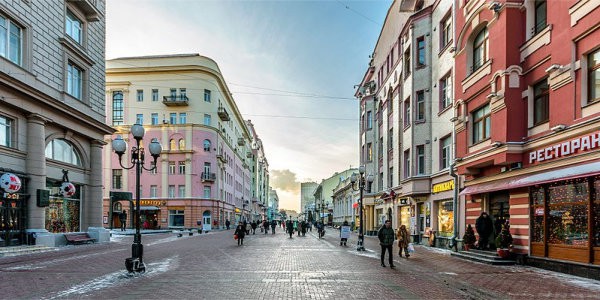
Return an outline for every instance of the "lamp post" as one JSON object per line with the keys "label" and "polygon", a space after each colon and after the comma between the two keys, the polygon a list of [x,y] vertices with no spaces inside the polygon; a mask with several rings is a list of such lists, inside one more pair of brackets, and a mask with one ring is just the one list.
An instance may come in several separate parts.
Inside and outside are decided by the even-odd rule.
{"label": "lamp post", "polygon": [[364,245],[363,218],[363,192],[366,186],[367,181],[370,185],[374,180],[372,174],[365,176],[365,169],[364,165],[359,167],[359,177],[354,172],[351,176],[352,189],[356,191],[360,190],[359,205],[359,233],[357,247],[357,251],[365,251]]}
{"label": "lamp post", "polygon": [[154,161],[154,165],[150,168],[144,167],[145,157],[144,149],[141,144],[145,131],[142,125],[138,124],[134,124],[131,128],[131,132],[136,142],[136,146],[131,148],[131,161],[132,165],[128,167],[124,166],[121,159],[123,155],[127,150],[127,144],[120,135],[116,139],[112,141],[112,147],[119,158],[119,163],[121,167],[128,170],[135,167],[136,181],[136,197],[135,222],[135,228],[136,230],[132,247],[132,257],[125,260],[126,269],[130,272],[145,272],[145,265],[143,262],[143,245],[141,244],[140,221],[140,179],[142,167],[146,171],[151,171],[155,169],[157,160],[162,150],[162,146],[156,139],[152,139],[149,148],[150,153]]}

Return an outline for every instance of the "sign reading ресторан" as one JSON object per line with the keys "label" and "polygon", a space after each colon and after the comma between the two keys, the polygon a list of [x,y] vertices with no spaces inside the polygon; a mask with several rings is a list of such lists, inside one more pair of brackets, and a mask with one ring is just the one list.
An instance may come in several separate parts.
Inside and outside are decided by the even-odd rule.
{"label": "sign reading \u0440\u0435\u0441\u0442\u043e\u0440\u0430\u043d", "polygon": [[589,151],[600,147],[600,132],[595,132],[588,135],[578,137],[574,139],[560,143],[555,144],[529,153],[529,163],[540,162],[570,155],[580,152]]}

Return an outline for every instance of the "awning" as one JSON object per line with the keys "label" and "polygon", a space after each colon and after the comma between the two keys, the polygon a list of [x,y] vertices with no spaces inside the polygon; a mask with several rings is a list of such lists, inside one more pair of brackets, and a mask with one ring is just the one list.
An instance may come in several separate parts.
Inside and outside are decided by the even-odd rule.
{"label": "awning", "polygon": [[159,207],[155,206],[140,206],[140,210],[160,210]]}
{"label": "awning", "polygon": [[590,163],[552,170],[536,174],[516,176],[486,183],[477,184],[465,187],[460,193],[460,195],[467,195],[484,193],[502,190],[529,186],[548,183],[556,181],[573,179],[590,176],[599,175],[600,173],[600,162],[593,162],[595,163]]}

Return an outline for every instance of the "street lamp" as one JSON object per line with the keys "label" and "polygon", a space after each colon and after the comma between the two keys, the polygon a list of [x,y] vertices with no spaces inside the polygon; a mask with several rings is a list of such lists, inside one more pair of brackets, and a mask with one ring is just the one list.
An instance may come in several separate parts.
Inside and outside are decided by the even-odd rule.
{"label": "street lamp", "polygon": [[162,146],[156,139],[152,139],[149,148],[150,153],[154,160],[154,164],[149,169],[144,166],[145,155],[143,146],[140,145],[145,133],[143,126],[139,124],[134,124],[131,128],[131,132],[136,142],[136,146],[131,148],[131,161],[132,165],[128,167],[124,166],[121,160],[123,155],[127,150],[127,144],[120,135],[116,139],[112,141],[112,147],[119,158],[119,163],[121,167],[128,170],[135,167],[136,173],[136,197],[135,226],[136,230],[132,247],[132,257],[125,260],[126,269],[130,272],[145,272],[145,265],[143,262],[143,245],[141,244],[140,221],[140,179],[142,167],[146,171],[151,171],[155,169],[157,160],[162,150]]}
{"label": "street lamp", "polygon": [[[360,224],[359,229],[359,234],[358,238],[357,251],[365,251],[364,244],[363,219],[363,192],[366,186],[367,181],[370,185],[374,179],[372,174],[365,176],[365,169],[364,165],[359,167],[359,177],[354,172],[351,176],[352,189],[356,191],[360,190],[359,205],[359,220]],[[356,186],[358,182],[358,188]]]}

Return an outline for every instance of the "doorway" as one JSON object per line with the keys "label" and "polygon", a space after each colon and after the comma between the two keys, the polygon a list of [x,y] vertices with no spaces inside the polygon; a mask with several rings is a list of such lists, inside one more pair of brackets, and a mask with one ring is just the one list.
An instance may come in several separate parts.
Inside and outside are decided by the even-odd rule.
{"label": "doorway", "polygon": [[25,200],[1,198],[0,203],[0,246],[12,246],[24,244],[25,216]]}
{"label": "doorway", "polygon": [[490,194],[489,201],[489,215],[492,219],[494,226],[494,237],[495,239],[501,230],[503,225],[509,220],[509,191],[498,191]]}

